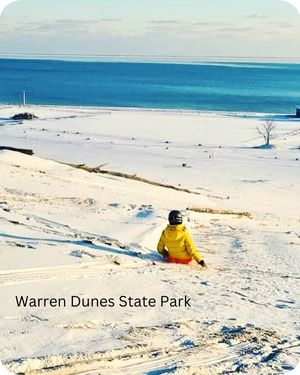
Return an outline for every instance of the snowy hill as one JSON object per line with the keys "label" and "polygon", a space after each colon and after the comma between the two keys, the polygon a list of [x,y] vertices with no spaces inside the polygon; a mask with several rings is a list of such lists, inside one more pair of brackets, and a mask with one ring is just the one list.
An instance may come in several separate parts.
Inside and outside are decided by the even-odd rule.
{"label": "snowy hill", "polygon": [[[260,114],[227,116],[219,113],[182,112],[36,107],[29,108],[40,118],[22,123],[8,123],[8,119],[20,109],[8,106],[1,108],[2,125],[0,129],[2,145],[34,149],[35,156],[0,150],[0,297],[3,302],[0,311],[1,323],[0,358],[9,370],[18,374],[119,374],[159,374],[165,372],[179,374],[220,374],[232,371],[254,374],[281,374],[295,367],[299,358],[299,250],[300,242],[299,221],[299,156],[300,134],[299,122],[292,120],[278,121],[271,149],[254,148],[262,144],[255,129],[262,121]],[[156,245],[170,209],[182,209],[185,222],[209,267],[202,270],[195,262],[188,266],[167,264],[156,251]],[[92,173],[69,164],[85,164],[91,167],[107,164],[101,168],[111,173]],[[121,177],[122,173],[134,178]]]}

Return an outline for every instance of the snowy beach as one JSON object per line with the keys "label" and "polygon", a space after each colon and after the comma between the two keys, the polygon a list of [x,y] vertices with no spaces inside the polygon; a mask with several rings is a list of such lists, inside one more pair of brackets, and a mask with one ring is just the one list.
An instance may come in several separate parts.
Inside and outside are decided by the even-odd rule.
{"label": "snowy beach", "polygon": [[[300,218],[299,184],[300,180],[300,119],[278,115],[240,113],[39,106],[24,107],[0,105],[0,145],[34,150],[33,156],[6,150],[0,151],[0,296],[1,300],[0,321],[0,360],[14,374],[164,374],[226,374],[232,371],[250,374],[283,374],[296,366],[300,356],[299,342]],[[156,250],[157,241],[167,222],[168,212],[172,209],[182,210],[185,224],[190,230],[197,246],[209,266],[203,270],[195,263],[185,266],[166,263]],[[276,124],[270,148],[261,147],[264,142],[257,130],[268,118]],[[34,113],[38,118],[31,121],[10,121],[13,115],[25,111]]]}

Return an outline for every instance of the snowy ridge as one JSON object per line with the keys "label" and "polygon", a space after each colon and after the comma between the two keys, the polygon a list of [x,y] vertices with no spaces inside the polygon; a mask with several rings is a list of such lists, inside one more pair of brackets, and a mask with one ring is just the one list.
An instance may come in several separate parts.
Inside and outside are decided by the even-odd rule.
{"label": "snowy ridge", "polygon": [[[71,115],[63,109],[34,107],[38,120],[0,127],[1,138],[7,146],[34,148],[35,156],[0,150],[0,297],[4,303],[0,310],[0,358],[8,370],[16,374],[152,374],[159,373],[190,374],[221,374],[233,371],[250,374],[282,374],[296,367],[299,360],[299,248],[300,244],[298,187],[299,183],[299,123],[289,120],[277,125],[272,149],[255,149],[262,143],[255,131],[260,119],[172,113],[122,112],[106,113],[81,109]],[[156,251],[157,240],[166,223],[167,214],[171,208],[182,209],[184,220],[208,265],[208,269],[202,269],[195,263],[185,266],[166,263]],[[200,196],[120,177],[77,169],[59,162],[84,163],[92,167],[108,162],[104,169],[122,172],[200,192]],[[191,306],[119,307],[118,300],[123,295],[136,299],[169,296],[176,299],[186,296],[191,297]],[[66,299],[66,306],[16,306],[15,295],[38,298],[48,297]],[[72,295],[87,303],[92,299],[114,298],[115,306],[70,306]],[[19,109],[10,107],[3,109],[2,117],[8,118]],[[187,209],[188,207],[212,209],[204,214]],[[251,212],[250,217],[233,214],[241,211]]]}

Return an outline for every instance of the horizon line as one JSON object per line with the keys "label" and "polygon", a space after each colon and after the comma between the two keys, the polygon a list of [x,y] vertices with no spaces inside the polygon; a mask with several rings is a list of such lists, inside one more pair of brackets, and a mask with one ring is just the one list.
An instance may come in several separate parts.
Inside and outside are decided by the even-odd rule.
{"label": "horizon line", "polygon": [[81,53],[46,53],[24,52],[0,52],[0,56],[50,56],[73,57],[115,57],[146,58],[172,58],[193,59],[216,58],[235,59],[233,58],[244,59],[272,59],[277,60],[281,59],[292,60],[300,60],[300,56],[264,56],[242,55],[188,55],[172,54],[168,55],[158,54],[150,54],[152,55],[144,54],[139,55],[135,54],[117,54]]}
{"label": "horizon line", "polygon": [[73,53],[40,53],[18,52],[17,53],[11,52],[0,52],[0,58],[5,57],[9,57],[20,58],[24,57],[39,58],[73,58],[106,59],[110,58],[115,59],[129,59],[138,60],[142,59],[155,60],[161,59],[163,60],[178,59],[182,61],[187,62],[191,60],[191,58],[195,62],[200,62],[206,59],[214,59],[217,63],[228,59],[232,61],[235,59],[245,61],[245,60],[250,61],[248,60],[256,61],[261,60],[270,62],[272,60],[276,62],[283,61],[295,61],[300,62],[300,56],[251,56],[229,55],[204,55],[200,56],[194,55],[178,55],[174,54],[168,55],[153,54],[149,55],[143,54],[138,55],[134,54],[95,54]]}

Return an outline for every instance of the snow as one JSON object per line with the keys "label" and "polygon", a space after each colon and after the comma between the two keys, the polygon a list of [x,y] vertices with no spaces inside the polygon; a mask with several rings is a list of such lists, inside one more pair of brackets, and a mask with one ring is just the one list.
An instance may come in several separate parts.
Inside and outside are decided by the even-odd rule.
{"label": "snow", "polygon": [[[0,295],[2,303],[0,311],[0,358],[8,370],[14,373],[89,374],[159,374],[162,370],[177,374],[219,374],[231,371],[243,371],[248,374],[282,374],[296,367],[299,357],[299,239],[300,126],[295,119],[281,116],[277,122],[271,149],[264,148],[256,129],[264,119],[264,115],[125,109],[33,106],[25,108],[40,118],[31,121],[11,122],[10,116],[26,111],[21,107],[1,106],[0,133],[2,145],[33,149],[35,154],[31,156],[6,150],[0,151]],[[156,244],[171,209],[182,209],[185,223],[209,266],[202,270],[196,263],[186,266],[165,263],[156,251]],[[108,174],[90,173],[64,163],[83,164],[93,167],[104,164],[103,170],[130,174],[192,191],[188,193]],[[65,299],[66,306],[17,307],[15,296]],[[155,298],[156,307],[121,307],[118,302],[121,295],[134,298]],[[71,296],[78,296],[87,303],[92,299],[113,299],[115,306],[71,306]],[[161,295],[178,300],[186,296],[191,299],[191,306],[160,306]],[[186,208],[206,208],[250,213],[251,217],[228,214],[197,213]]]}

